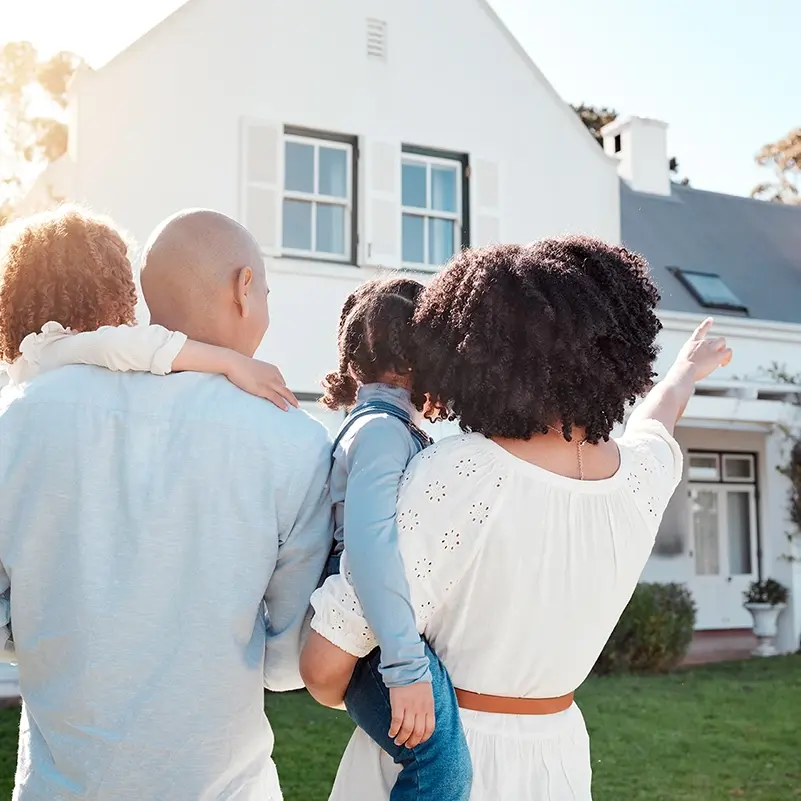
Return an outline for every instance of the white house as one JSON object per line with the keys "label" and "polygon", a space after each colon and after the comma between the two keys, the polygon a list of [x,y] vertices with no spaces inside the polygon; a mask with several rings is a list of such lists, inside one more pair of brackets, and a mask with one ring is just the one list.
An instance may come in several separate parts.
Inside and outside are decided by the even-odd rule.
{"label": "white house", "polygon": [[781,618],[779,645],[785,650],[798,650],[801,630],[801,564],[787,559],[801,555],[788,541],[788,483],[776,469],[787,462],[787,441],[781,425],[799,427],[798,407],[792,404],[801,388],[779,384],[765,372],[774,364],[793,373],[801,373],[801,209],[671,185],[664,122],[630,117],[613,123],[603,130],[605,151],[620,160],[622,242],[647,256],[662,295],[660,315],[665,327],[657,370],[663,372],[688,334],[704,315],[716,317],[716,332],[727,336],[736,354],[732,364],[699,387],[678,427],[677,437],[686,455],[684,482],[672,499],[644,580],[681,582],[689,585],[698,606],[697,628],[706,631],[735,631],[750,628],[750,614],[742,608],[742,593],[755,578],[775,578],[792,589],[791,605]]}
{"label": "white house", "polygon": [[78,169],[74,195],[111,214],[141,242],[162,218],[184,207],[208,206],[239,218],[262,243],[271,277],[273,325],[263,352],[280,363],[292,388],[310,398],[318,395],[320,378],[336,364],[334,339],[340,306],[348,293],[378,267],[434,271],[458,248],[501,239],[527,241],[556,232],[587,231],[610,240],[620,240],[619,192],[615,161],[600,150],[484,0],[349,0],[333,3],[323,0],[191,0],[99,71],[83,74],[74,89],[70,154]]}
{"label": "white house", "polygon": [[382,266],[431,275],[460,247],[496,241],[526,241],[567,232],[583,232],[636,247],[650,259],[663,294],[661,372],[700,318],[712,312],[737,353],[734,362],[693,398],[677,434],[688,456],[685,483],[671,505],[645,580],[687,582],[699,605],[699,629],[738,630],[750,625],[741,603],[741,592],[755,576],[773,576],[793,588],[793,602],[782,618],[781,647],[794,651],[801,632],[801,566],[787,561],[786,484],[775,468],[784,459],[777,424],[790,417],[793,388],[776,385],[759,373],[773,361],[801,367],[801,211],[671,185],[663,123],[635,118],[612,123],[600,149],[484,0],[292,0],[191,0],[100,70],[82,73],[72,89],[69,148],[73,197],[111,215],[141,242],[161,219],[183,207],[212,207],[241,219],[261,242],[270,272],[273,324],[261,352],[281,365],[292,389],[333,429],[339,420],[316,407],[320,378],[335,365],[335,334],[341,302],[352,289]]}

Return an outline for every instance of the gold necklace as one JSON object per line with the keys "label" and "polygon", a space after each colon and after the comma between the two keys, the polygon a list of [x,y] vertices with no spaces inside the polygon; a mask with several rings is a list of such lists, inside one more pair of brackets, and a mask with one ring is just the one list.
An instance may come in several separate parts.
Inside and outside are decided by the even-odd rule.
{"label": "gold necklace", "polygon": [[[580,480],[584,480],[583,457],[583,447],[587,442],[586,438],[576,443],[577,449],[577,457],[579,477]],[[548,424],[548,429],[558,434],[563,438],[565,433]]]}

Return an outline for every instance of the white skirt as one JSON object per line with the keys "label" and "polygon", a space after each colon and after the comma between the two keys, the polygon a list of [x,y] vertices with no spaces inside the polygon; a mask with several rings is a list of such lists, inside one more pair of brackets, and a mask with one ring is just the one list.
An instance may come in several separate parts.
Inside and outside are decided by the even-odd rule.
{"label": "white skirt", "polygon": [[[565,711],[554,715],[511,716],[460,710],[473,764],[474,778],[470,801],[591,801],[591,770],[589,740],[582,714],[575,704]],[[329,801],[387,801],[399,770],[390,757],[381,751],[361,730],[356,729],[344,753]]]}

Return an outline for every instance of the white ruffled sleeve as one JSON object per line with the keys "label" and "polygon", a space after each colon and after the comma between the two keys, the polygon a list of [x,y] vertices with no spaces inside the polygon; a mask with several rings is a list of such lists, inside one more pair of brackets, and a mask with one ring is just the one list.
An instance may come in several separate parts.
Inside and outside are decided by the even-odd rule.
{"label": "white ruffled sleeve", "polygon": [[[467,446],[469,438],[453,438],[456,442],[446,440],[428,449],[413,461],[402,482],[397,512],[398,540],[419,632],[425,635],[428,624],[469,569],[482,545],[486,523],[492,513],[492,503],[476,493],[476,487],[494,487],[495,483],[485,481],[484,472],[493,469],[481,452],[477,453]],[[346,547],[339,575],[330,577],[312,597],[314,614],[311,627],[326,639],[358,658],[367,655],[378,644],[365,619],[357,596],[349,579]]]}
{"label": "white ruffled sleeve", "polygon": [[681,481],[683,469],[683,454],[678,443],[661,422],[650,418],[635,417],[629,423],[622,438],[618,442],[619,447],[628,453],[627,482],[644,517],[656,530],[673,494]]}
{"label": "white ruffled sleeve", "polygon": [[84,364],[100,366],[115,371],[151,372],[156,375],[165,375],[171,372],[173,362],[188,339],[185,335],[157,325],[141,326],[106,326],[91,332],[73,332],[54,322],[48,322],[42,329],[41,333],[28,335],[20,345],[21,356],[29,365],[48,370],[72,364]]}

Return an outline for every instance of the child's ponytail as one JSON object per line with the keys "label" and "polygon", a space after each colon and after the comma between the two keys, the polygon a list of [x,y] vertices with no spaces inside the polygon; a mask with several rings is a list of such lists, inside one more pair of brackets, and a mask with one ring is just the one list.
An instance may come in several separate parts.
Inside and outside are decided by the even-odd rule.
{"label": "child's ponytail", "polygon": [[424,287],[418,281],[402,278],[384,278],[366,282],[347,298],[340,317],[338,335],[339,367],[337,371],[328,374],[323,382],[324,394],[321,401],[327,408],[334,410],[352,407],[355,402],[359,383],[379,382],[395,376],[408,374],[413,370],[414,358],[412,335],[412,322],[417,300]]}
{"label": "child's ponytail", "polygon": [[335,411],[344,408],[349,408],[355,403],[358,386],[349,369],[349,359],[344,347],[344,341],[347,337],[347,323],[349,315],[356,305],[357,299],[357,293],[351,293],[346,300],[341,311],[338,332],[339,360],[339,369],[335,372],[328,373],[323,381],[324,392],[321,403],[328,408]]}
{"label": "child's ponytail", "polygon": [[354,405],[358,388],[356,380],[349,374],[341,371],[328,373],[323,382],[324,393],[321,399],[322,404],[332,410],[347,409]]}

